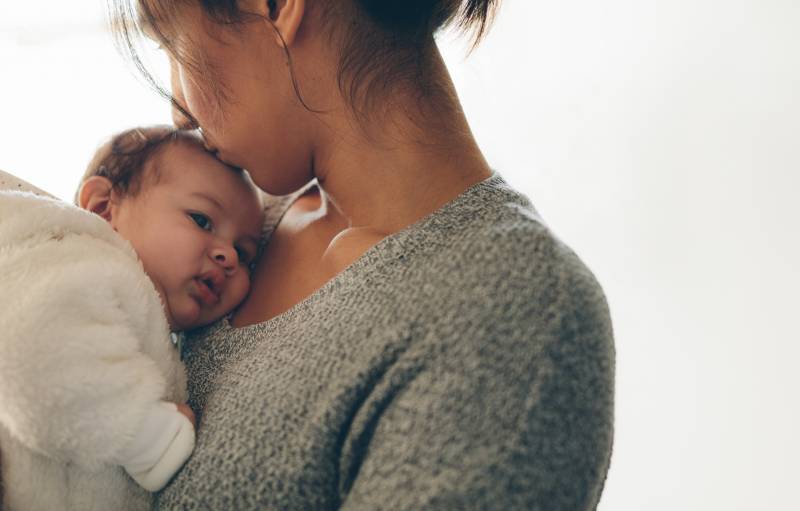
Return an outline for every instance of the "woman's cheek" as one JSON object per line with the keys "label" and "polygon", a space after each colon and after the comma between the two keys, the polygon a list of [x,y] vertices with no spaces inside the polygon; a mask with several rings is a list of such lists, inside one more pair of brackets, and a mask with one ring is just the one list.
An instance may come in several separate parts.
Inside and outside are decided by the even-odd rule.
{"label": "woman's cheek", "polygon": [[[189,110],[184,91],[183,82],[181,78],[181,73],[180,66],[174,58],[170,58],[170,82],[172,95],[175,101],[185,109]],[[181,111],[173,106],[172,111],[172,116],[173,124],[180,127],[189,126],[191,122]]]}
{"label": "woman's cheek", "polygon": [[204,131],[211,132],[216,131],[218,118],[214,115],[219,109],[214,106],[216,102],[213,95],[206,86],[202,86],[200,80],[193,77],[191,73],[182,69],[180,73],[180,85],[187,109],[203,129]]}

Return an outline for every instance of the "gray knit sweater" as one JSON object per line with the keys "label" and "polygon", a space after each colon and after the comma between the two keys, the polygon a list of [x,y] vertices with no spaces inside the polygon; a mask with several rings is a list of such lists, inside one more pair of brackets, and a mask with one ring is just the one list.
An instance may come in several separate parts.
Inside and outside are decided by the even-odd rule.
{"label": "gray knit sweater", "polygon": [[[375,510],[379,509],[584,510],[596,507],[609,465],[613,425],[614,349],[608,310],[601,288],[583,262],[546,227],[527,199],[493,176],[418,223],[381,241],[317,292],[282,315],[260,324],[234,329],[226,319],[190,336],[186,349],[192,405],[199,417],[197,446],[192,458],[157,500],[161,509]],[[276,223],[289,203],[271,209],[270,226]]]}

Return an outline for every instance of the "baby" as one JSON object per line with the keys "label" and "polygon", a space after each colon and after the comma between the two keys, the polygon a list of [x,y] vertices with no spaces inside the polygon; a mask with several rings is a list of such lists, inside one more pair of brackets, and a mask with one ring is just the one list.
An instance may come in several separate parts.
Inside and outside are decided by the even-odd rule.
{"label": "baby", "polygon": [[197,135],[163,126],[125,131],[101,147],[91,162],[75,199],[78,207],[23,192],[0,192],[0,445],[4,510],[70,510],[149,509],[152,491],[161,489],[187,460],[194,446],[194,425],[186,401],[185,373],[180,360],[180,332],[209,324],[232,311],[249,292],[250,268],[258,249],[263,213],[260,195],[244,171],[226,166],[206,151]]}

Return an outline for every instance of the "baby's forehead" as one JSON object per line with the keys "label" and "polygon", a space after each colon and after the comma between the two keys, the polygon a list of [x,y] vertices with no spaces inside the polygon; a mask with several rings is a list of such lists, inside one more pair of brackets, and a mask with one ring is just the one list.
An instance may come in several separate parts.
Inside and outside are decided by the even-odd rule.
{"label": "baby's forehead", "polygon": [[198,196],[207,199],[226,212],[247,211],[248,215],[261,214],[263,210],[263,201],[262,194],[245,170],[229,166],[216,158],[201,146],[174,141],[165,147],[154,164],[157,168],[158,180],[152,184],[169,186],[172,192]]}
{"label": "baby's forehead", "polygon": [[162,180],[171,184],[188,185],[211,187],[220,193],[249,194],[253,193],[252,182],[244,171],[240,169],[232,167],[219,160],[204,148],[201,143],[192,139],[178,139],[169,142],[154,156],[152,164],[157,170]]}

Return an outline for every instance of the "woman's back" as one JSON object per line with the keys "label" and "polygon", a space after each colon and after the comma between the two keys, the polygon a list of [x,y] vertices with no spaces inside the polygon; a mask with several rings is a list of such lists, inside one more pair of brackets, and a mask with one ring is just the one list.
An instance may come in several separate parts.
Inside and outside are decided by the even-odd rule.
{"label": "woman's back", "polygon": [[209,508],[271,508],[275,509],[374,508],[591,509],[597,504],[609,461],[613,418],[613,340],[607,308],[599,286],[580,260],[548,231],[528,202],[495,175],[413,226],[384,239],[312,296],[274,319],[237,330],[224,321],[194,335],[187,354],[192,404],[200,416],[197,452],[160,498],[161,508],[195,504]]}

